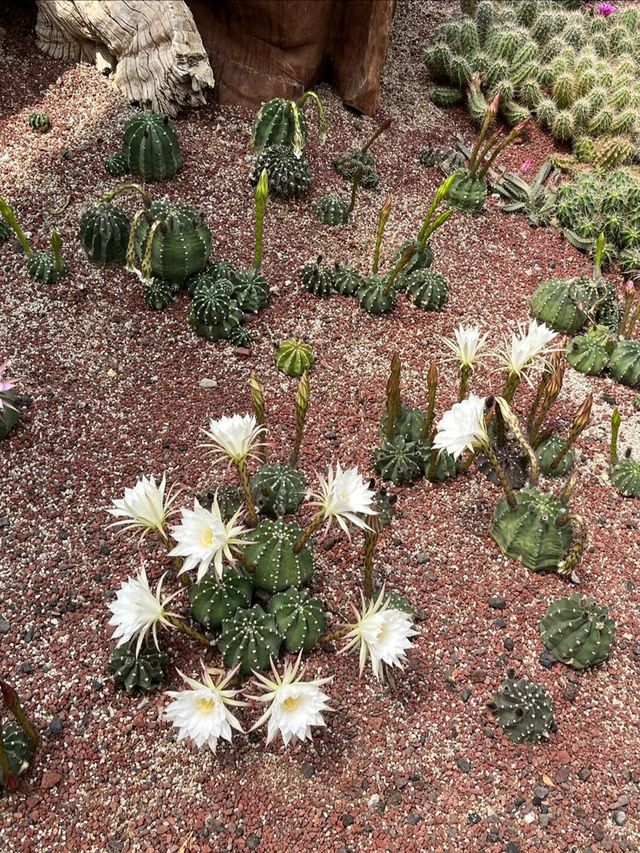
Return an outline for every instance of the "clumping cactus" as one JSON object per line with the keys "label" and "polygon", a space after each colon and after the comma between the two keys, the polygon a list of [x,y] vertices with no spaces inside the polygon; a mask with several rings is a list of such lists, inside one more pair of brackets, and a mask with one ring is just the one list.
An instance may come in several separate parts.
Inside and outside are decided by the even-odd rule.
{"label": "clumping cactus", "polygon": [[443,309],[448,293],[448,285],[446,279],[441,275],[429,269],[421,269],[413,272],[406,277],[406,294],[418,308],[427,311],[438,311]]}
{"label": "clumping cactus", "polygon": [[447,108],[460,105],[464,102],[464,94],[460,89],[449,86],[433,86],[428,89],[427,94],[432,103],[438,107]]}
{"label": "clumping cactus", "polygon": [[166,116],[152,112],[142,112],[133,116],[125,123],[122,150],[129,171],[147,183],[167,180],[175,176],[183,164],[179,141],[175,123]]}
{"label": "clumping cactus", "polygon": [[[11,773],[18,776],[25,772],[34,753],[34,747],[26,732],[13,720],[1,727],[0,734],[4,750]],[[0,765],[0,788],[5,786],[5,777],[3,769]]]}
{"label": "clumping cactus", "polygon": [[53,232],[51,239],[51,249],[46,251],[32,252],[27,261],[27,273],[33,279],[43,284],[48,285],[56,283],[67,275],[68,271],[67,265],[61,255],[62,242],[59,233]]}
{"label": "clumping cactus", "polygon": [[45,133],[49,131],[51,127],[50,117],[46,113],[40,112],[32,112],[29,116],[28,120],[29,126],[34,132]]}
{"label": "clumping cactus", "polygon": [[245,548],[246,559],[256,568],[252,578],[257,588],[272,593],[278,592],[293,586],[300,587],[310,580],[314,570],[312,552],[307,545],[296,551],[294,547],[302,535],[303,529],[295,522],[284,522],[281,518],[274,521],[262,521],[251,534],[252,544]]}
{"label": "clumping cactus", "polygon": [[256,187],[263,170],[267,170],[269,189],[272,194],[287,199],[296,199],[305,194],[309,187],[312,179],[312,175],[307,161],[304,156],[296,157],[290,147],[285,145],[276,145],[266,150],[258,156],[250,178],[251,185]]}
{"label": "clumping cactus", "polygon": [[590,375],[601,375],[609,364],[609,355],[606,348],[603,344],[601,337],[590,330],[585,334],[574,337],[567,349],[566,356],[568,363],[578,371]]}
{"label": "clumping cactus", "polygon": [[277,628],[284,641],[284,645],[287,652],[292,653],[302,651],[309,651],[315,647],[326,626],[323,603],[319,598],[311,596],[308,590],[300,590],[292,587],[275,595],[268,602],[267,609],[275,618]]}
{"label": "clumping cactus", "polygon": [[255,313],[268,304],[270,293],[269,285],[265,277],[256,269],[236,271],[232,274],[231,282],[233,287],[232,295],[241,310],[246,313]]}
{"label": "clumping cactus", "polygon": [[333,196],[323,196],[316,204],[314,208],[316,215],[324,225],[335,226],[348,223],[350,212],[349,203],[344,199]]}
{"label": "clumping cactus", "polygon": [[143,646],[137,656],[134,643],[127,645],[118,646],[114,649],[108,665],[108,671],[113,675],[116,686],[125,689],[129,695],[137,691],[146,692],[164,680],[167,662],[166,656],[150,646]]}
{"label": "clumping cactus", "polygon": [[189,587],[189,598],[192,618],[210,631],[216,631],[220,629],[224,620],[232,619],[238,608],[246,609],[251,606],[253,594],[253,587],[251,580],[233,572],[233,570],[225,569],[223,576],[219,581],[213,571],[208,572],[199,583],[192,583]]}
{"label": "clumping cactus", "polygon": [[551,435],[538,445],[535,451],[540,471],[547,476],[557,477],[566,475],[574,468],[575,462],[575,458],[572,450],[570,449],[562,455],[557,465],[556,460],[566,442],[558,436]]}
{"label": "clumping cactus", "polygon": [[214,279],[210,277],[203,277],[197,285],[194,291],[192,304],[188,316],[188,322],[199,336],[208,338],[213,341],[224,339],[228,339],[232,331],[240,326],[244,315],[232,297],[233,289],[231,282],[225,279]]}
{"label": "clumping cactus", "polygon": [[342,177],[353,180],[358,172],[360,172],[360,182],[364,188],[373,189],[379,184],[379,178],[374,167],[374,159],[369,150],[373,144],[391,125],[391,118],[382,122],[361,148],[352,149],[337,156],[332,162],[335,169]]}
{"label": "clumping cactus", "polygon": [[251,478],[251,488],[257,510],[266,515],[276,518],[295,513],[304,499],[306,484],[304,475],[291,466],[278,463],[273,465],[263,465]]}
{"label": "clumping cactus", "polygon": [[229,668],[239,666],[241,675],[250,675],[253,670],[265,670],[269,665],[270,659],[277,657],[282,641],[273,616],[265,612],[260,605],[256,604],[251,608],[238,608],[233,617],[223,620],[221,634],[218,640],[218,647],[223,656],[224,667]]}
{"label": "clumping cactus", "polygon": [[350,296],[354,295],[364,282],[364,278],[360,272],[350,266],[336,263],[334,271],[334,288],[337,293],[344,296]]}
{"label": "clumping cactus", "polygon": [[314,361],[314,356],[311,347],[304,341],[297,339],[287,339],[280,344],[275,351],[274,357],[277,368],[290,377],[298,377],[311,369]]}
{"label": "clumping cactus", "polygon": [[423,459],[420,445],[412,441],[408,441],[402,434],[390,439],[384,439],[381,447],[375,450],[375,468],[385,481],[390,481],[396,485],[411,483],[422,476]]}
{"label": "clumping cactus", "polygon": [[316,296],[322,297],[330,295],[334,288],[335,284],[335,273],[332,268],[323,265],[323,259],[320,255],[315,262],[313,261],[304,264],[300,272],[303,285],[309,292]]}
{"label": "clumping cactus", "polygon": [[308,127],[303,107],[309,98],[313,100],[317,109],[320,141],[325,142],[327,131],[326,120],[321,100],[314,92],[307,91],[297,101],[275,98],[263,104],[255,118],[253,128],[253,147],[260,153],[274,146],[285,146],[292,149],[295,157],[301,157],[307,138]]}
{"label": "clumping cactus", "polygon": [[557,659],[577,669],[594,666],[605,660],[609,653],[615,635],[615,622],[609,616],[607,608],[598,606],[593,598],[575,594],[569,597],[558,599],[549,605],[539,626],[542,640],[548,651]]}
{"label": "clumping cactus", "polygon": [[101,200],[91,205],[83,214],[81,219],[79,236],[81,244],[89,260],[105,267],[120,266],[125,263],[128,243],[130,234],[130,222],[126,214],[118,207],[108,201]]}
{"label": "clumping cactus", "polygon": [[507,679],[499,691],[494,694],[494,700],[488,704],[488,708],[498,721],[512,743],[535,743],[555,729],[552,703],[548,694],[539,686],[525,678],[516,681],[514,672],[510,669],[507,673]]}
{"label": "clumping cactus", "polygon": [[631,451],[629,447],[622,459],[618,457],[618,436],[621,420],[619,410],[615,408],[612,416],[610,462],[610,470],[609,474],[611,482],[623,496],[636,498],[640,497],[640,462],[631,458]]}
{"label": "clumping cactus", "polygon": [[125,155],[122,153],[117,153],[107,157],[104,162],[105,171],[112,177],[119,178],[129,173],[129,169]]}
{"label": "clumping cactus", "polygon": [[145,283],[143,287],[143,298],[146,305],[153,310],[162,310],[170,304],[174,296],[175,288],[175,284],[166,280],[154,277]]}
{"label": "clumping cactus", "polygon": [[615,379],[625,385],[634,388],[640,387],[640,341],[636,340],[621,340],[617,345],[613,351],[610,358],[610,370]]}

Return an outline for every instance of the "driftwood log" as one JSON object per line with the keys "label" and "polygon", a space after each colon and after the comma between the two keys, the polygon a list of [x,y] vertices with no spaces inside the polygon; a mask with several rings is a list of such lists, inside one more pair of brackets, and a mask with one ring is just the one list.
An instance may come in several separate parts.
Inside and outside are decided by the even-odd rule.
{"label": "driftwood log", "polygon": [[254,107],[275,96],[294,98],[323,79],[333,83],[345,103],[365,113],[373,115],[379,104],[379,83],[387,51],[396,0],[38,0],[37,46],[57,59],[95,62],[104,73],[113,73],[113,79],[131,102],[173,115],[182,108],[202,103],[215,73],[217,98],[222,103],[244,104]]}

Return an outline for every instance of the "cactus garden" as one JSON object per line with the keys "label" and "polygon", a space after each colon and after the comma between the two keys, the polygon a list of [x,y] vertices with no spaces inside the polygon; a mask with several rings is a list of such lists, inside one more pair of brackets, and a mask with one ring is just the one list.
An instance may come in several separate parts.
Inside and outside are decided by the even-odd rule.
{"label": "cactus garden", "polygon": [[398,0],[380,84],[380,105],[370,116],[348,108],[328,81],[252,106],[207,100],[171,115],[153,102],[130,104],[108,74],[69,58],[45,59],[36,49],[34,10],[0,3],[0,49],[7,86],[0,87],[0,265],[3,299],[0,341],[0,844],[3,851],[492,851],[635,851],[640,843],[640,716],[637,699],[640,619],[640,5],[529,0]]}

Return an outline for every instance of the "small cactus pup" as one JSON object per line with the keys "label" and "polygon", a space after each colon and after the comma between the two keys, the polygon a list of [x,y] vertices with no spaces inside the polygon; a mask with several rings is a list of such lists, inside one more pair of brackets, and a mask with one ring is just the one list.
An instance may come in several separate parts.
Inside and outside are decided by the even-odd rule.
{"label": "small cactus pup", "polygon": [[250,179],[251,186],[256,186],[263,171],[267,171],[270,192],[276,196],[287,199],[296,199],[305,194],[311,184],[312,176],[308,162],[304,156],[296,157],[291,148],[284,145],[277,145],[267,149],[257,157]]}
{"label": "small cactus pup", "polygon": [[590,422],[593,400],[593,396],[589,394],[578,409],[575,415],[567,439],[563,440],[557,436],[551,435],[539,444],[535,451],[539,469],[544,474],[551,477],[567,475],[573,468],[575,463],[572,447],[574,443]]}
{"label": "small cactus pup", "polygon": [[33,112],[29,114],[28,123],[32,131],[39,133],[45,133],[49,131],[51,127],[50,117],[45,112]]}
{"label": "small cactus pup", "polygon": [[573,338],[567,348],[566,357],[569,364],[577,371],[589,375],[601,375],[609,364],[609,354],[602,336],[597,330],[590,330]]}
{"label": "small cactus pup", "polygon": [[191,607],[191,614],[194,620],[210,631],[216,631],[220,629],[224,620],[233,618],[238,608],[247,608],[251,606],[253,595],[253,585],[250,579],[226,568],[220,581],[211,570],[197,583],[192,583],[189,587],[189,599]]}
{"label": "small cactus pup", "polygon": [[306,484],[305,476],[290,465],[278,463],[273,465],[264,465],[251,477],[251,486],[255,504],[259,512],[273,518],[277,518],[295,513],[304,499]]}
{"label": "small cactus pup", "polygon": [[374,159],[369,150],[375,142],[392,124],[392,119],[387,119],[380,124],[361,148],[351,149],[333,159],[332,163],[338,174],[347,179],[353,180],[358,171],[362,172],[361,183],[365,189],[373,189],[379,184],[379,179],[374,167]]}
{"label": "small cactus pup", "polygon": [[113,651],[107,668],[109,673],[113,675],[116,686],[125,690],[129,695],[138,690],[142,692],[147,692],[160,683],[165,680],[167,657],[151,646],[143,646],[137,656],[134,642],[127,645],[117,646]]}
{"label": "small cactus pup", "polygon": [[300,271],[303,287],[315,296],[322,297],[327,296],[331,294],[335,287],[335,271],[330,267],[323,264],[323,256],[321,255],[314,261],[310,261],[303,265]]}
{"label": "small cactus pup", "polygon": [[82,246],[89,260],[104,267],[120,266],[125,264],[130,233],[130,222],[128,216],[112,202],[113,198],[121,192],[120,188],[113,193],[108,193],[92,205],[83,213],[80,223],[79,237]]}
{"label": "small cactus pup", "polygon": [[143,298],[146,305],[153,310],[163,310],[172,302],[176,288],[175,284],[166,280],[155,277],[144,283],[143,288]]}
{"label": "small cactus pup", "polygon": [[44,284],[53,284],[65,276],[68,272],[66,263],[61,255],[62,241],[60,236],[57,232],[53,232],[50,243],[51,249],[47,251],[34,252],[17,220],[14,211],[4,198],[0,197],[0,216],[3,222],[9,226],[16,236],[27,258],[27,273],[31,278]]}
{"label": "small cactus pup", "polygon": [[267,609],[275,618],[277,628],[283,639],[286,652],[293,653],[301,651],[309,651],[315,647],[325,630],[326,624],[323,601],[316,597],[312,597],[308,590],[298,590],[295,586],[276,594],[268,602]]}
{"label": "small cactus pup", "polygon": [[511,669],[507,673],[507,679],[500,689],[494,695],[494,699],[486,706],[497,719],[506,735],[512,743],[536,743],[555,729],[555,725],[552,702],[548,694],[541,687],[525,678],[515,681],[515,672]]}
{"label": "small cactus pup", "polygon": [[311,369],[314,361],[314,356],[311,348],[305,341],[291,338],[284,341],[277,346],[274,356],[277,368],[286,375],[292,377],[298,377]]}
{"label": "small cactus pup", "polygon": [[242,675],[250,675],[253,670],[264,670],[268,668],[270,659],[278,656],[282,641],[273,616],[265,612],[258,603],[250,608],[238,608],[233,616],[223,620],[221,634],[218,640],[218,647],[223,656],[224,666],[229,669],[238,666]]}
{"label": "small cactus pup", "polygon": [[183,165],[183,161],[175,122],[165,115],[148,111],[135,114],[125,123],[122,150],[129,171],[146,183],[163,181],[174,177]]}
{"label": "small cactus pup", "polygon": [[106,173],[112,177],[119,178],[124,176],[129,173],[129,169],[126,156],[123,153],[119,152],[105,157],[104,166]]}
{"label": "small cactus pup", "polygon": [[15,405],[16,401],[16,396],[14,391],[15,385],[15,380],[5,378],[5,373],[8,366],[8,360],[0,365],[0,440],[5,439],[17,423],[19,419],[19,413]]}
{"label": "small cactus pup", "polygon": [[311,579],[314,569],[312,552],[306,545],[298,551],[294,551],[294,547],[299,541],[303,533],[302,528],[294,521],[286,522],[279,518],[274,521],[270,520],[262,521],[252,532],[252,544],[245,548],[245,558],[255,569],[252,578],[256,588],[271,593],[282,591],[292,586],[301,587]]}
{"label": "small cactus pup", "polygon": [[362,180],[363,170],[359,167],[353,176],[351,198],[349,203],[344,199],[332,196],[325,196],[318,201],[314,209],[317,216],[324,225],[335,226],[347,223],[355,206],[358,189]]}
{"label": "small cactus pup", "polygon": [[11,792],[16,789],[18,782],[18,776],[26,771],[39,743],[39,737],[31,721],[23,709],[16,692],[7,682],[0,680],[0,695],[7,710],[13,715],[14,719],[3,724],[4,715],[0,713],[0,788],[4,788],[5,792]]}
{"label": "small cactus pup", "polygon": [[623,458],[618,457],[618,437],[621,420],[619,410],[615,408],[612,415],[611,436],[610,465],[609,477],[612,483],[624,497],[640,498],[640,462],[631,458],[631,450],[627,450]]}
{"label": "small cactus pup", "polygon": [[308,127],[304,109],[307,100],[312,99],[317,109],[320,142],[324,143],[327,133],[327,124],[322,102],[316,93],[307,91],[297,101],[275,98],[263,104],[254,119],[252,145],[259,154],[274,146],[281,145],[292,149],[295,156],[300,158],[307,141]]}
{"label": "small cactus pup", "polygon": [[232,274],[233,297],[242,311],[248,313],[255,313],[268,304],[270,290],[267,280],[260,272],[263,253],[264,216],[269,195],[269,185],[267,171],[263,170],[255,189],[255,241],[253,265],[251,269],[237,271]]}
{"label": "small cactus pup", "polygon": [[598,606],[593,598],[575,594],[569,597],[558,599],[549,605],[539,626],[541,637],[546,648],[556,659],[577,669],[598,665],[606,659],[610,651],[615,632],[615,622],[609,616],[607,608]]}

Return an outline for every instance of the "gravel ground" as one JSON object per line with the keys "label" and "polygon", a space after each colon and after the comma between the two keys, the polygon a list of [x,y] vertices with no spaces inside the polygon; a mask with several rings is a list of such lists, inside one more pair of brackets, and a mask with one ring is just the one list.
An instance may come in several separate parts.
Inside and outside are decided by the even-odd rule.
{"label": "gravel ground", "polygon": [[[398,8],[379,117],[355,117],[323,86],[332,131],[324,149],[312,139],[309,153],[315,179],[307,200],[293,204],[269,203],[263,266],[274,291],[271,305],[249,324],[255,341],[249,354],[195,338],[185,324],[186,296],[160,314],[144,307],[138,282],[122,271],[101,271],[87,265],[76,239],[79,217],[89,200],[117,184],[102,171],[103,157],[116,149],[129,108],[96,70],[46,60],[35,51],[30,17],[15,20],[0,43],[4,84],[0,88],[0,184],[36,246],[44,247],[53,226],[62,232],[70,277],[47,289],[30,281],[14,244],[0,253],[3,300],[0,360],[9,354],[27,400],[22,424],[2,446],[0,489],[2,675],[14,683],[43,735],[37,761],[15,795],[0,802],[0,848],[4,851],[286,851],[530,851],[637,850],[639,761],[637,677],[640,652],[638,503],[619,497],[606,480],[608,422],[615,402],[624,415],[622,443],[640,448],[633,392],[605,379],[588,379],[571,371],[555,412],[564,427],[589,389],[595,396],[593,422],[579,443],[580,474],[574,505],[590,524],[590,542],[580,573],[584,592],[609,605],[619,627],[611,657],[596,670],[578,674],[562,666],[544,667],[537,625],[548,601],[568,591],[561,578],[534,576],[499,554],[487,532],[498,491],[477,472],[444,485],[398,489],[398,513],[381,540],[376,573],[421,608],[420,631],[409,666],[394,690],[378,686],[369,675],[358,682],[356,659],[319,651],[310,658],[309,671],[335,675],[331,724],[308,745],[264,747],[262,732],[220,749],[217,756],[188,749],[161,718],[163,695],[134,700],[116,691],[104,669],[112,647],[106,607],[119,583],[144,563],[153,578],[167,567],[160,553],[106,530],[103,507],[141,472],[162,474],[195,493],[213,482],[211,462],[198,447],[200,430],[210,418],[248,410],[250,371],[263,378],[275,445],[291,438],[295,383],[276,371],[271,354],[274,340],[305,334],[317,355],[303,467],[309,474],[336,459],[370,473],[390,354],[401,352],[407,401],[424,404],[426,366],[444,353],[440,340],[462,319],[481,322],[497,345],[527,312],[529,297],[542,278],[588,272],[589,262],[552,230],[532,230],[523,218],[504,216],[493,197],[484,216],[452,219],[434,238],[435,265],[450,281],[450,300],[442,314],[423,314],[401,299],[392,315],[374,319],[340,296],[322,301],[300,291],[298,265],[318,254],[368,267],[378,206],[387,192],[395,197],[386,243],[387,259],[399,242],[415,233],[439,174],[416,162],[422,146],[473,134],[463,110],[439,111],[427,101],[421,52],[429,32],[456,4],[403,1]],[[250,113],[211,104],[178,122],[186,167],[165,191],[202,209],[212,228],[216,255],[248,266],[251,258]],[[558,732],[534,747],[510,745],[484,706],[510,666],[543,685],[553,697]],[[340,230],[318,225],[310,209],[318,196],[349,191],[330,167],[330,158],[365,137],[387,115],[396,121],[376,150],[381,192],[360,194],[355,220]],[[356,596],[362,563],[357,544],[333,534],[320,548],[314,590],[343,611]],[[511,168],[531,156],[536,168],[552,148],[536,128],[502,159]],[[172,662],[195,674],[198,651],[178,637]],[[26,117],[35,107],[50,113],[53,129],[42,137],[27,130]],[[440,411],[456,397],[454,367],[444,364]],[[473,379],[477,393],[498,389],[486,370]],[[504,610],[489,606],[492,595],[504,598]],[[215,379],[216,388],[201,388],[202,378]]]}

